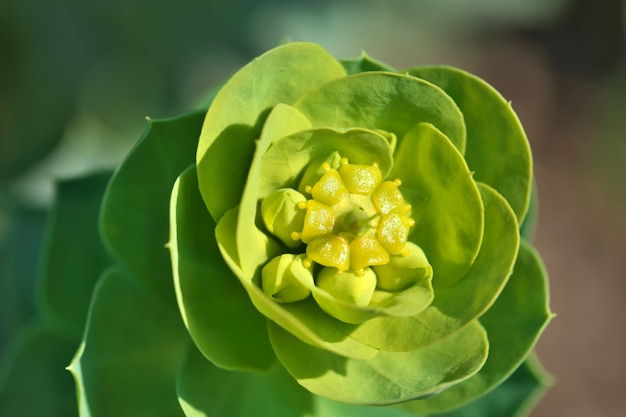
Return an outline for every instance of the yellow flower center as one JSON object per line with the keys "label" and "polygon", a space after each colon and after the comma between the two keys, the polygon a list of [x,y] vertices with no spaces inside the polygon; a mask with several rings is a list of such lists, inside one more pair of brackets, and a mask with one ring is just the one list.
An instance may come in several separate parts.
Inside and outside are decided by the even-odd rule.
{"label": "yellow flower center", "polygon": [[346,158],[341,158],[339,169],[334,169],[327,163],[322,164],[323,175],[315,184],[306,186],[305,191],[312,196],[306,201],[300,201],[296,206],[302,210],[306,210],[302,231],[291,233],[291,238],[307,243],[305,265],[310,266],[314,262],[327,267],[335,267],[341,272],[351,269],[361,276],[367,266],[388,264],[391,255],[408,255],[409,251],[405,248],[410,229],[416,223],[410,216],[411,206],[407,204],[399,188],[401,180],[383,181],[381,172],[377,164],[367,165],[350,164]]}

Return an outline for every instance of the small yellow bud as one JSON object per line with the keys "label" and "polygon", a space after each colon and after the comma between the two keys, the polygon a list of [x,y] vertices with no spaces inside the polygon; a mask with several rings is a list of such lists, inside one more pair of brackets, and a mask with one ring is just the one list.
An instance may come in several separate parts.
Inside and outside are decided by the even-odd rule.
{"label": "small yellow bud", "polygon": [[308,297],[314,284],[311,265],[306,266],[305,255],[284,254],[274,258],[262,268],[261,275],[261,282],[263,291],[277,302],[294,302],[302,300]]}
{"label": "small yellow bud", "polygon": [[262,202],[261,207],[261,216],[268,231],[278,238],[287,246],[291,248],[296,248],[301,244],[298,239],[294,239],[294,233],[302,229],[304,222],[305,212],[299,208],[301,204],[305,204],[306,198],[298,192],[289,188],[277,190],[268,195]]}

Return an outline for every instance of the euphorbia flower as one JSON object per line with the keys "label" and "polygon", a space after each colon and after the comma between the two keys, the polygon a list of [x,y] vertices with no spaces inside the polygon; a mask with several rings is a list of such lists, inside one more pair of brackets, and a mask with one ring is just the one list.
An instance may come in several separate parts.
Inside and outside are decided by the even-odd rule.
{"label": "euphorbia flower", "polygon": [[[361,405],[393,405],[388,413],[431,413],[456,408],[498,386],[525,360],[549,318],[545,277],[538,254],[519,235],[529,207],[532,179],[531,155],[527,139],[510,104],[485,82],[460,70],[447,67],[421,67],[398,71],[365,56],[352,61],[338,61],[316,44],[290,43],[269,51],[237,72],[216,94],[204,118],[197,146],[186,119],[171,120],[158,132],[175,148],[179,142],[194,145],[196,161],[160,152],[157,159],[167,167],[158,172],[178,175],[185,160],[189,165],[174,183],[169,208],[169,247],[177,305],[197,355],[190,355],[177,378],[179,400],[184,412],[194,413],[214,387],[204,387],[196,373],[205,368],[210,375],[252,375],[242,387],[263,387],[261,374],[272,371],[268,381],[276,381],[316,405],[311,413],[321,416],[340,402],[354,404],[355,416],[364,410]],[[112,180],[103,208],[103,235],[123,265],[150,283],[150,261],[133,255],[118,217],[132,217],[139,223],[152,219],[152,206],[162,204],[156,197],[128,207],[131,179],[145,175],[152,135],[150,131]],[[73,368],[79,369],[85,354],[80,351]],[[168,292],[168,287],[158,284],[159,292]]]}

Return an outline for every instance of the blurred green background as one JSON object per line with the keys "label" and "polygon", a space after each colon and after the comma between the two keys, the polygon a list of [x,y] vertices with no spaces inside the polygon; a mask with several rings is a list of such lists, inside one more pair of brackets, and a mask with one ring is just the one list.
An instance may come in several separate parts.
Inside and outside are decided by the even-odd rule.
{"label": "blurred green background", "polygon": [[209,90],[250,59],[287,39],[319,42],[338,58],[358,57],[361,50],[398,68],[424,64],[452,64],[482,76],[511,100],[525,127],[535,154],[535,171],[539,187],[540,217],[535,242],[544,258],[551,277],[552,307],[557,315],[538,345],[539,355],[557,382],[531,416],[621,416],[626,406],[626,309],[622,306],[626,290],[626,185],[626,2],[619,0],[307,0],[153,1],[6,0],[0,3],[0,304],[0,355],[22,325],[32,322],[38,315],[34,290],[46,219],[56,180],[74,177],[113,167],[132,146],[145,127],[145,119],[172,116],[196,107]]}

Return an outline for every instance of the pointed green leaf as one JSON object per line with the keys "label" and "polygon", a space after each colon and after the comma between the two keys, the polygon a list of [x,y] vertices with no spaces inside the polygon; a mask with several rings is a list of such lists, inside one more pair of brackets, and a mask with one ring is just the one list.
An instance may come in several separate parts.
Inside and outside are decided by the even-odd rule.
{"label": "pointed green leaf", "polygon": [[518,249],[519,243],[518,225],[514,214],[504,199],[491,188],[483,184],[478,184],[485,210],[485,227],[482,246],[478,256],[465,276],[450,287],[438,287],[435,283],[438,271],[434,270],[433,283],[435,287],[435,298],[431,306],[422,313],[410,318],[391,318],[381,317],[370,320],[354,330],[351,336],[367,344],[386,350],[411,350],[421,346],[425,346],[449,335],[486,311],[496,299],[511,273]]}
{"label": "pointed green leaf", "polygon": [[108,269],[95,288],[83,342],[69,368],[75,377],[80,401],[81,414],[93,417],[104,416],[183,416],[175,392],[175,377],[182,363],[189,341],[187,333],[176,310],[159,296],[118,269]]}
{"label": "pointed green leaf", "polygon": [[159,121],[150,120],[148,128],[139,142],[115,173],[105,193],[100,220],[100,228],[103,241],[113,257],[151,287],[155,288],[165,297],[172,299],[174,294],[169,256],[165,245],[168,240],[169,199],[172,187],[178,175],[192,163],[203,117],[203,113],[192,113],[180,117]]}
{"label": "pointed green leaf", "polygon": [[454,99],[464,116],[467,127],[467,148],[465,156],[471,170],[475,172],[475,179],[491,186],[504,196],[514,210],[521,224],[528,207],[530,196],[532,172],[532,159],[528,141],[517,116],[512,109],[511,103],[506,101],[495,89],[477,77],[458,69],[447,67],[418,67],[409,70],[410,74],[428,80],[441,88]]}
{"label": "pointed green leaf", "polygon": [[[476,257],[481,246],[484,225],[483,206],[478,188],[461,154],[443,134],[430,124],[419,123],[406,133],[397,150],[391,178],[399,178],[402,182],[401,190],[414,208],[413,213],[416,223],[409,238],[423,249],[433,268],[433,286],[448,286],[459,280],[467,271]],[[419,194],[419,201],[411,200]]]}
{"label": "pointed green leaf", "polygon": [[313,393],[341,402],[367,404],[391,404],[426,397],[466,379],[477,372],[486,360],[488,348],[487,336],[481,325],[476,320],[448,338],[430,346],[407,352],[381,352],[373,359],[350,359],[304,343],[272,322],[269,322],[270,339],[280,361],[298,382]]}
{"label": "pointed green leaf", "polygon": [[341,322],[324,313],[311,298],[299,302],[278,304],[270,297],[248,276],[243,273],[237,256],[236,243],[234,239],[237,219],[237,210],[231,210],[224,215],[218,224],[216,230],[217,243],[223,258],[242,283],[256,309],[271,320],[275,322],[306,342],[345,356],[361,358],[371,358],[377,354],[378,350],[356,341],[349,337]]}
{"label": "pointed green leaf", "polygon": [[53,330],[41,324],[25,326],[20,333],[13,339],[6,351],[0,364],[0,416],[21,417],[43,416],[58,417],[72,416],[77,414],[74,385],[70,374],[64,368],[70,360],[76,347],[75,342],[64,337]]}
{"label": "pointed green leaf", "polygon": [[399,140],[417,123],[424,122],[433,124],[447,136],[463,154],[465,147],[465,124],[462,115],[454,101],[437,86],[416,77],[385,72],[366,72],[330,81],[312,90],[293,105],[306,116],[315,128],[352,128],[356,127],[375,130],[379,129],[395,134]]}
{"label": "pointed green leaf", "polygon": [[312,406],[312,395],[300,386],[296,382],[281,366],[277,366],[270,374],[264,374],[226,371],[216,367],[209,362],[195,349],[191,346],[177,379],[177,390],[180,403],[187,417],[246,417],[255,416],[288,417],[313,417]]}
{"label": "pointed green leaf", "polygon": [[99,210],[105,188],[111,176],[110,173],[97,173],[78,179],[62,181],[58,183],[56,201],[49,220],[46,247],[43,255],[39,293],[42,308],[48,318],[68,329],[78,341],[81,336],[86,320],[90,297],[94,286],[102,271],[112,262],[101,242],[98,232],[98,220]]}
{"label": "pointed green leaf", "polygon": [[487,332],[490,344],[490,354],[485,366],[473,377],[437,396],[423,401],[407,404],[404,408],[424,413],[440,412],[450,410],[484,394],[503,382],[527,357],[552,316],[548,306],[548,294],[546,272],[537,253],[527,243],[522,242],[513,273],[501,294],[494,304],[480,319]]}
{"label": "pointed green leaf", "polygon": [[[318,45],[307,43],[290,43],[273,49],[246,65],[229,80],[216,96],[206,116],[196,155],[201,193],[210,213],[216,221],[228,210],[239,204],[254,150],[254,142],[259,136],[263,122],[272,107],[279,103],[292,104],[309,89],[329,80],[346,75],[345,71],[339,62]],[[216,183],[215,178],[222,178],[221,182]]]}
{"label": "pointed green leaf", "polygon": [[276,361],[265,330],[265,319],[253,306],[237,278],[224,262],[218,249],[215,238],[215,223],[206,209],[199,193],[195,167],[191,167],[181,175],[175,184],[172,194],[171,207],[171,239],[169,244],[174,272],[174,280],[180,310],[184,321],[194,341],[202,353],[218,366],[229,369],[252,370],[268,370]]}

